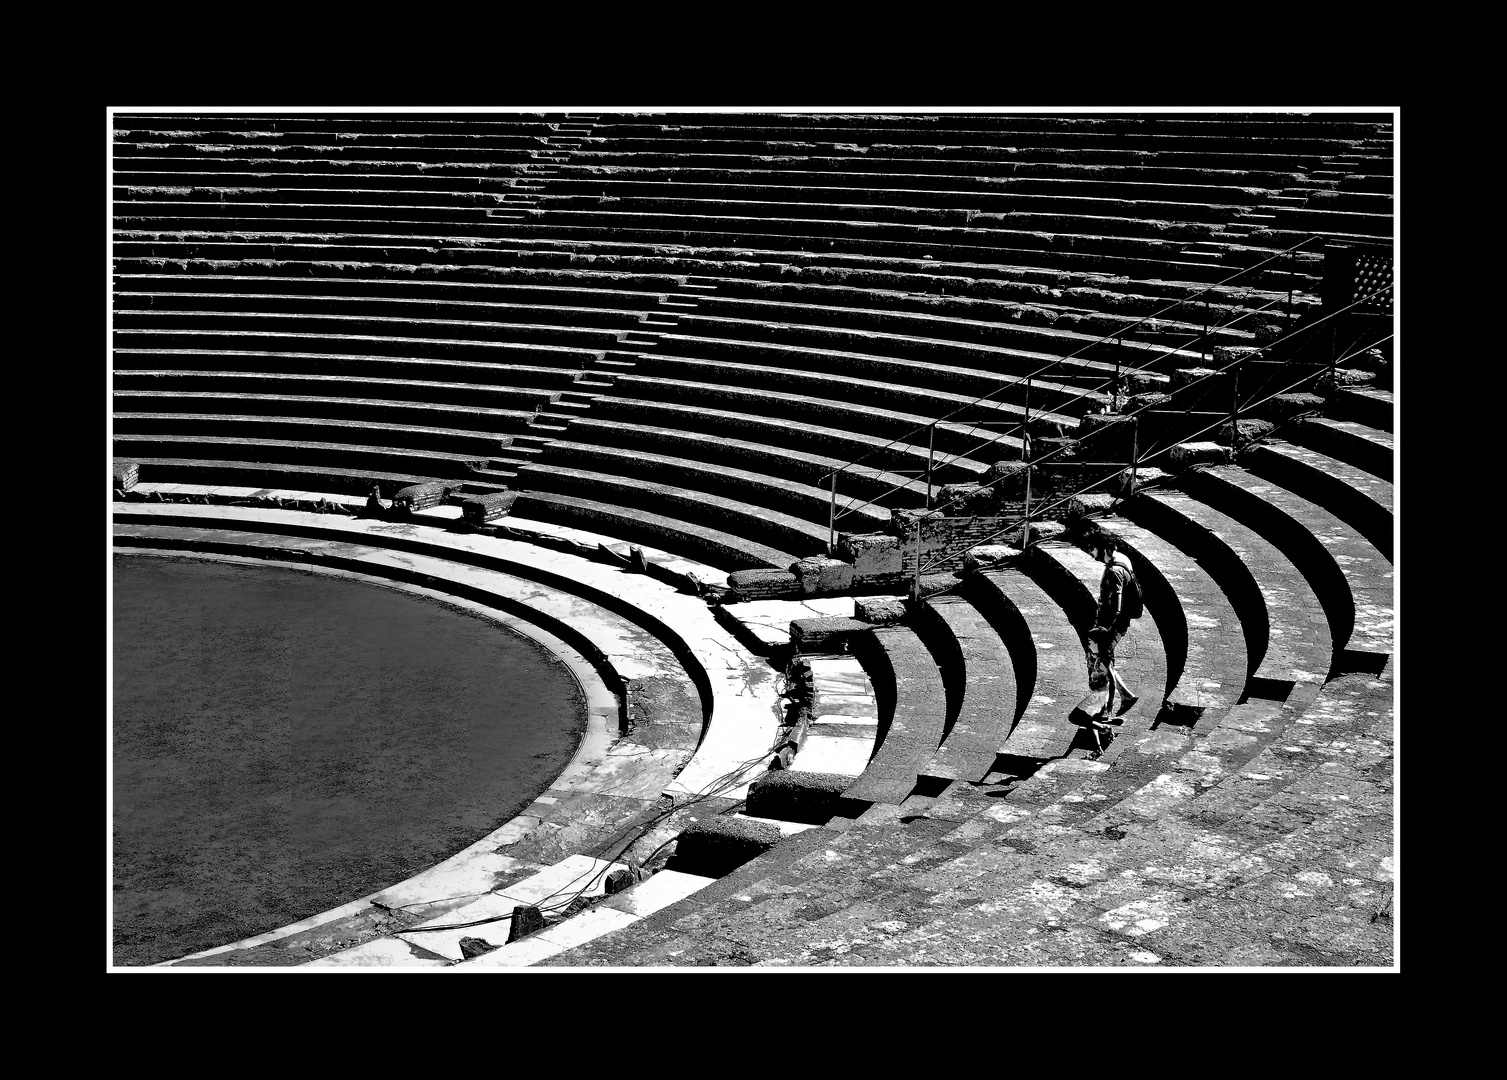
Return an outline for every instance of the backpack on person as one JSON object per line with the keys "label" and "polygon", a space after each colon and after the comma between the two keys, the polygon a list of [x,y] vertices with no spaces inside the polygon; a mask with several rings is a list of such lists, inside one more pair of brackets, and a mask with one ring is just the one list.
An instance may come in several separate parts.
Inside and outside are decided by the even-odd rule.
{"label": "backpack on person", "polygon": [[1140,618],[1144,613],[1144,605],[1138,580],[1132,568],[1126,567],[1126,578],[1122,592],[1122,608],[1123,618],[1128,621]]}

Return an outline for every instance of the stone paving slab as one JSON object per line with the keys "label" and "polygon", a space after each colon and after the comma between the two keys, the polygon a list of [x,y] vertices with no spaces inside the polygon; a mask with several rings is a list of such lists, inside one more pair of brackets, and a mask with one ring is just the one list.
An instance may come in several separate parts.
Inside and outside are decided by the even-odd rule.
{"label": "stone paving slab", "polygon": [[856,605],[851,596],[813,597],[802,600],[764,600],[746,601],[724,604],[722,609],[730,617],[738,621],[755,638],[771,649],[790,646],[791,640],[790,624],[794,619],[832,617],[853,618]]}
{"label": "stone paving slab", "polygon": [[857,777],[863,773],[874,752],[874,742],[877,735],[877,726],[869,725],[861,737],[835,737],[816,732],[809,734],[788,767],[792,771],[803,771]]}
{"label": "stone paving slab", "polygon": [[[460,946],[462,937],[475,937],[501,946],[506,944],[513,910],[519,906],[537,906],[568,899],[578,894],[589,897],[605,894],[605,876],[620,865],[583,855],[574,855],[553,866],[548,867],[525,879],[395,935],[400,939],[457,962],[464,959]],[[461,926],[469,922],[480,925]]]}

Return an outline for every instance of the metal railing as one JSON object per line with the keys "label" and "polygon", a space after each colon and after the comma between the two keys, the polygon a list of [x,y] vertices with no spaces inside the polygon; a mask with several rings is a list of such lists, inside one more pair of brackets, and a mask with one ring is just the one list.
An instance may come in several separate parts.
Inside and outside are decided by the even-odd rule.
{"label": "metal railing", "polygon": [[[928,454],[925,475],[927,509],[931,509],[933,477],[937,468],[969,456],[956,453],[943,462],[936,462],[935,435],[937,426],[988,401],[1009,388],[1025,384],[1024,416],[1008,430],[971,449],[972,454],[1022,433],[1022,456],[1030,453],[1030,397],[1035,379],[1095,349],[1116,342],[1114,375],[1058,403],[1061,408],[1109,388],[1110,404],[1117,404],[1121,384],[1126,376],[1146,372],[1167,358],[1188,353],[1192,344],[1201,344],[1215,334],[1283,303],[1280,298],[1254,308],[1248,308],[1226,323],[1211,325],[1207,295],[1275,262],[1296,257],[1301,248],[1325,237],[1315,234],[1221,280],[1190,293],[1129,324],[1084,345],[1073,352],[1054,359],[1022,378],[1004,379],[998,387],[940,417],[922,424],[817,479],[829,481],[829,555],[835,548],[837,520],[909,488],[917,481],[911,480],[895,485],[868,500],[849,499],[840,514],[837,507],[837,478],[849,470],[898,445],[913,445],[911,440],[925,430],[928,436]],[[1204,332],[1192,341],[1167,350],[1141,365],[1122,369],[1124,338],[1138,327],[1202,299],[1204,306]],[[1290,285],[1287,291],[1288,316],[1292,314],[1296,290]],[[970,424],[970,435],[988,424],[1006,421],[987,421]],[[899,474],[922,470],[885,470]]]}
{"label": "metal railing", "polygon": [[[1326,363],[1314,365],[1291,383],[1242,403],[1238,391],[1238,373],[1242,365],[1258,362],[1261,354],[1285,345],[1325,323],[1362,308],[1374,298],[1393,289],[1389,282],[1257,349],[1172,390],[1170,397],[1228,373],[1233,374],[1231,409],[1201,413],[1218,418],[1191,433],[1179,433],[1173,444],[1143,452],[1140,446],[1139,416],[1148,411],[1168,412],[1164,402],[1147,404],[1116,416],[1117,421],[1128,420],[1131,424],[1131,452],[1127,464],[1048,504],[1035,509],[1035,515],[1043,515],[1129,474],[1131,495],[1136,490],[1139,468],[1171,451],[1177,444],[1187,442],[1229,423],[1236,433],[1232,440],[1238,445],[1237,423],[1242,414],[1327,374],[1332,381],[1339,364],[1393,339],[1390,333],[1352,349],[1343,356],[1332,350]],[[1027,485],[1024,514],[984,537],[971,539],[936,556],[924,564],[920,547],[920,519],[916,524],[916,564],[912,596],[919,597],[921,575],[955,558],[960,551],[983,544],[1020,529],[1022,548],[1028,543],[1033,514]],[[1028,478],[1032,468],[1047,463],[1068,450],[1065,446],[1038,458],[1026,460]],[[959,503],[957,499],[936,509],[940,513]],[[1181,411],[1185,416],[1201,414],[1190,408]],[[985,490],[1004,477],[975,490]],[[971,491],[968,498],[976,498],[976,491]]]}

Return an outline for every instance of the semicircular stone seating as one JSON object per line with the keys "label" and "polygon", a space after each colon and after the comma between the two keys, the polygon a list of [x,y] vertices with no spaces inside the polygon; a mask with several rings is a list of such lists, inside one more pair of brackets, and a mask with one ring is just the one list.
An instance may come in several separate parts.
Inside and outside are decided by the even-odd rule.
{"label": "semicircular stone seating", "polygon": [[[579,805],[539,819],[575,841],[529,851],[466,913],[495,924],[483,935],[412,927],[382,935],[368,909],[231,952],[327,965],[846,964],[1390,964],[1389,909],[1393,509],[1391,390],[1340,379],[1313,414],[1213,463],[1180,469],[1092,514],[1131,554],[1147,610],[1121,648],[1121,670],[1141,696],[1106,747],[1066,719],[1087,688],[1083,637],[1094,616],[1100,566],[1052,530],[998,566],[955,574],[884,619],[840,588],[778,601],[720,581],[806,581],[791,570],[834,553],[834,536],[884,533],[947,485],[977,483],[1033,446],[1084,441],[1132,393],[1176,393],[1219,347],[1235,353],[1307,325],[1321,310],[1322,245],[1386,243],[1392,235],[1390,114],[877,115],[667,114],[270,117],[116,115],[113,155],[113,376],[118,545],[148,534],[211,547],[217,529],[323,551],[347,542],[453,569],[455,582],[488,591],[476,574],[520,575],[613,613],[677,657],[681,677],[613,680],[632,757],[665,713],[650,689],[688,678],[701,692],[700,729],[654,747],[679,775],[641,774],[633,798],[669,800],[613,816]],[[375,529],[360,506],[418,483],[438,484],[447,503]],[[775,675],[795,649],[812,681],[801,721],[780,722],[800,697]],[[506,943],[511,911],[535,902],[558,908],[537,935]],[[796,889],[811,900],[796,925],[761,912],[762,898]],[[657,873],[610,898],[600,881],[652,854]],[[462,527],[461,507],[487,495],[510,516]],[[343,951],[328,944],[359,922],[365,944]],[[821,640],[785,633],[791,620],[816,620]],[[631,821],[640,835],[617,848],[608,840]],[[529,607],[499,585],[490,602]],[[434,928],[464,913],[433,909]]]}

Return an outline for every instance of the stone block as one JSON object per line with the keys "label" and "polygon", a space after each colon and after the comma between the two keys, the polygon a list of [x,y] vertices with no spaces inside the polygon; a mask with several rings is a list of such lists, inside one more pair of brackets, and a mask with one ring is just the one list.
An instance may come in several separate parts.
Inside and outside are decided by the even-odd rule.
{"label": "stone block", "polygon": [[1193,367],[1173,370],[1171,377],[1171,387],[1175,390],[1197,383],[1208,386],[1229,378],[1229,373],[1222,373],[1215,368],[1199,367]]}
{"label": "stone block", "polygon": [[840,534],[835,552],[836,557],[852,564],[855,576],[864,577],[900,573],[902,566],[902,546],[899,538],[888,534],[875,533],[871,534]]}
{"label": "stone block", "polygon": [[1274,430],[1275,425],[1269,421],[1257,419],[1246,419],[1242,418],[1233,425],[1226,423],[1217,430],[1215,437],[1216,442],[1236,449],[1240,449],[1269,434]]}
{"label": "stone block", "polygon": [[1319,377],[1316,386],[1317,394],[1331,397],[1341,389],[1354,388],[1370,385],[1376,377],[1372,372],[1353,368],[1337,368],[1330,372],[1326,372]]}
{"label": "stone block", "polygon": [[1066,506],[1066,517],[1071,521],[1109,513],[1117,500],[1113,494],[1103,493],[1086,493],[1071,497]]}
{"label": "stone block", "polygon": [[728,587],[741,599],[760,599],[793,598],[803,595],[799,581],[795,575],[787,570],[765,569],[752,569],[732,572],[727,579]]}
{"label": "stone block", "polygon": [[853,777],[839,774],[782,771],[768,774],[750,785],[747,794],[747,812],[751,816],[818,825],[825,824],[846,802],[841,795],[853,782]]}
{"label": "stone block", "polygon": [[113,473],[114,487],[122,491],[130,491],[137,485],[139,477],[139,466],[137,462],[123,461],[115,461],[113,465]]}
{"label": "stone block", "polygon": [[1011,565],[1021,554],[1021,550],[1013,546],[1002,544],[989,544],[972,548],[964,556],[963,567],[964,573],[975,573]]}
{"label": "stone block", "polygon": [[394,496],[392,509],[402,514],[424,509],[443,503],[449,496],[452,487],[443,483],[437,481],[411,485],[400,489]]}
{"label": "stone block", "polygon": [[976,482],[966,482],[942,486],[935,500],[938,512],[949,515],[969,515],[978,513],[980,505],[988,500],[991,493],[984,490],[981,484]]}
{"label": "stone block", "polygon": [[838,616],[797,619],[792,621],[790,627],[790,641],[800,652],[848,652],[850,639],[856,634],[872,629],[870,624],[864,621]]}
{"label": "stone block", "polygon": [[1163,406],[1172,400],[1171,395],[1158,391],[1136,394],[1129,397],[1126,402],[1127,410],[1136,410],[1144,408],[1155,408]]}
{"label": "stone block", "polygon": [[991,501],[995,506],[1002,500],[1023,497],[1026,489],[1026,478],[1029,467],[1023,461],[995,461],[985,474],[985,483],[989,485],[994,497]]}
{"label": "stone block", "polygon": [[797,578],[802,594],[807,595],[846,593],[852,589],[854,574],[853,564],[841,560],[824,556],[817,556],[801,560],[791,565],[790,572]]}
{"label": "stone block", "polygon": [[537,932],[545,927],[545,918],[538,906],[516,906],[512,912],[507,940],[510,943]]}
{"label": "stone block", "polygon": [[520,494],[514,490],[466,497],[462,502],[462,517],[468,523],[477,525],[503,517],[509,513]]}
{"label": "stone block", "polygon": [[1124,377],[1122,382],[1124,390],[1133,395],[1143,393],[1158,391],[1166,387],[1168,381],[1167,376],[1145,372],[1132,372]]}
{"label": "stone block", "polygon": [[1265,350],[1259,348],[1247,346],[1218,346],[1213,349],[1212,361],[1214,369],[1222,369],[1235,362],[1247,360],[1253,357],[1260,356]]}
{"label": "stone block", "polygon": [[858,598],[855,604],[855,612],[857,619],[876,625],[887,625],[902,621],[906,617],[907,609],[903,601],[886,598]]}
{"label": "stone block", "polygon": [[1232,451],[1227,447],[1214,442],[1199,441],[1179,444],[1170,449],[1168,456],[1172,468],[1179,471],[1196,465],[1207,464],[1228,464],[1232,457]]}
{"label": "stone block", "polygon": [[1275,395],[1261,406],[1258,411],[1259,415],[1277,422],[1288,420],[1300,415],[1322,411],[1325,405],[1325,399],[1317,394],[1302,392]]}
{"label": "stone block", "polygon": [[721,877],[773,847],[781,840],[781,834],[778,827],[770,822],[750,820],[744,817],[714,816],[692,823],[678,838],[673,862],[666,868],[711,877]]}
{"label": "stone block", "polygon": [[925,511],[902,509],[892,509],[890,527],[892,534],[904,541],[909,541],[914,535],[917,523],[940,520],[945,516],[937,511]]}
{"label": "stone block", "polygon": [[1084,445],[1079,449],[1082,455],[1092,461],[1112,460],[1116,458],[1128,458],[1135,440],[1135,422],[1133,418],[1113,413],[1109,414],[1091,413],[1080,417],[1076,437]]}

